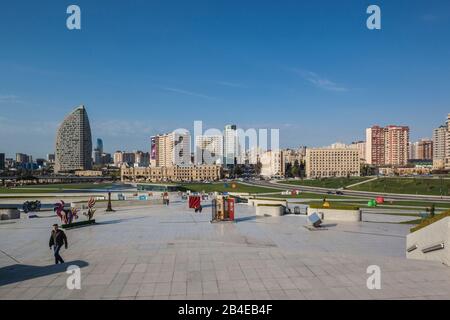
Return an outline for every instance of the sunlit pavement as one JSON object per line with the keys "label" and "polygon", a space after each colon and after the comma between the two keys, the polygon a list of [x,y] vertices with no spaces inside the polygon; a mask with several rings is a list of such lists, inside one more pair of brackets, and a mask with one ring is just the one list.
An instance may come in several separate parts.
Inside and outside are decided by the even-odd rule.
{"label": "sunlit pavement", "polygon": [[[66,231],[69,241],[69,249],[61,251],[67,265],[52,267],[53,259],[48,243],[52,224],[60,221],[50,213],[42,213],[40,218],[0,224],[0,299],[446,299],[450,298],[450,268],[439,263],[409,260],[405,258],[405,238],[410,226],[390,223],[325,223],[327,230],[310,231],[304,227],[306,220],[305,216],[255,217],[253,207],[237,204],[237,223],[210,223],[212,209],[206,205],[202,214],[196,214],[181,200],[173,200],[168,208],[159,204],[151,207],[119,208],[115,213],[105,214],[102,208],[96,214],[97,225]],[[65,284],[69,275],[64,270],[70,265],[81,266],[81,290],[69,290]],[[372,265],[380,266],[381,273],[381,289],[368,290],[367,285],[367,268]]]}

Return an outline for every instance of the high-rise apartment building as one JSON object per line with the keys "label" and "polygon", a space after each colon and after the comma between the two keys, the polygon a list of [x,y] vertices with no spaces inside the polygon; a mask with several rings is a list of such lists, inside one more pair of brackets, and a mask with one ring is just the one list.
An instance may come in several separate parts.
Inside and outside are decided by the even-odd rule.
{"label": "high-rise apartment building", "polygon": [[96,146],[92,154],[93,162],[95,164],[103,164],[103,143],[102,139],[98,138],[96,141]]}
{"label": "high-rise apartment building", "polygon": [[135,163],[134,161],[135,166],[140,167],[148,167],[150,164],[150,154],[147,152],[140,151],[136,151],[134,152],[135,156]]}
{"label": "high-rise apartment building", "polygon": [[103,146],[103,140],[101,138],[97,138],[96,143],[96,148],[94,148],[100,152],[101,155],[104,151]]}
{"label": "high-rise apartment building", "polygon": [[251,165],[256,165],[259,161],[260,163],[260,156],[266,151],[261,148],[262,147],[256,146],[254,146],[245,152],[246,156],[246,163],[250,164]]}
{"label": "high-rise apartment building", "polygon": [[398,126],[390,125],[385,128],[385,165],[398,166],[402,166],[408,164],[408,160],[409,132],[409,127],[405,126]]}
{"label": "high-rise apartment building", "polygon": [[358,150],[359,151],[359,155],[360,159],[364,162],[366,161],[366,142],[364,141],[355,141],[357,142],[352,142],[352,145],[351,143],[350,148],[353,148]]}
{"label": "high-rise apartment building", "polygon": [[390,125],[386,127],[373,126],[373,127],[366,129],[366,151],[365,155],[367,163],[378,166],[388,165],[395,166],[401,166],[407,164],[409,156],[409,127],[403,126]]}
{"label": "high-rise apartment building", "polygon": [[132,166],[136,163],[136,152],[116,151],[114,154],[113,158],[114,166],[119,167],[125,164]]}
{"label": "high-rise apartment building", "polygon": [[95,149],[94,150],[92,154],[93,164],[98,165],[98,164],[102,164],[102,154],[97,148]]}
{"label": "high-rise apartment building", "polygon": [[4,170],[5,168],[5,155],[4,153],[0,153],[0,170]]}
{"label": "high-rise apartment building", "polygon": [[448,135],[447,129],[447,125],[443,125],[433,130],[433,169],[445,169],[446,153],[447,134]]}
{"label": "high-rise apartment building", "polygon": [[159,135],[152,137],[151,156],[150,156],[152,165],[159,167],[186,166],[191,164],[191,138],[189,132],[182,133],[180,132],[173,132],[167,134]]}
{"label": "high-rise apartment building", "polygon": [[446,131],[447,129],[445,140],[446,138],[445,149],[445,168],[446,170],[450,170],[450,114],[448,114],[447,118],[446,127]]}
{"label": "high-rise apartment building", "polygon": [[157,159],[157,145],[156,140],[157,142],[157,136],[152,136],[150,139],[150,166],[155,167],[156,167]]}
{"label": "high-rise apartment building", "polygon": [[366,163],[374,165],[385,165],[385,145],[384,128],[377,126],[373,126],[366,129]]}
{"label": "high-rise apartment building", "polygon": [[88,116],[84,106],[79,106],[66,117],[58,128],[56,139],[55,166],[53,171],[57,172],[67,172],[79,170],[88,170],[92,169],[92,144],[91,131]]}
{"label": "high-rise apartment building", "polygon": [[409,152],[408,154],[409,156],[407,157],[411,160],[414,160],[419,159],[417,149],[418,151],[418,146],[419,142],[418,141],[416,142],[410,142],[408,152]]}
{"label": "high-rise apartment building", "polygon": [[16,153],[16,163],[20,165],[25,164],[32,163],[32,156],[26,154],[20,153]]}
{"label": "high-rise apartment building", "polygon": [[52,163],[56,162],[55,161],[55,154],[47,154],[47,162]]}
{"label": "high-rise apartment building", "polygon": [[297,162],[299,164],[300,164],[304,157],[303,156],[298,150],[286,149],[281,151],[283,151],[284,163],[285,168],[288,164],[292,166]]}
{"label": "high-rise apartment building", "polygon": [[227,165],[233,165],[237,163],[237,159],[239,152],[238,144],[237,127],[236,125],[226,125],[224,131],[224,145],[223,149],[224,155],[224,164]]}
{"label": "high-rise apartment building", "polygon": [[410,159],[419,160],[432,160],[433,158],[433,140],[427,139],[422,139],[414,143],[411,143],[410,154]]}
{"label": "high-rise apartment building", "polygon": [[269,177],[278,176],[285,176],[285,162],[284,155],[283,151],[270,151],[270,150],[260,155],[261,171],[261,176]]}
{"label": "high-rise apartment building", "polygon": [[113,156],[113,162],[114,166],[119,167],[123,162],[123,152],[121,151],[116,151]]}
{"label": "high-rise apartment building", "polygon": [[206,164],[222,164],[223,158],[223,136],[219,135],[200,135],[195,137],[195,155],[194,160],[195,164],[199,165]]}

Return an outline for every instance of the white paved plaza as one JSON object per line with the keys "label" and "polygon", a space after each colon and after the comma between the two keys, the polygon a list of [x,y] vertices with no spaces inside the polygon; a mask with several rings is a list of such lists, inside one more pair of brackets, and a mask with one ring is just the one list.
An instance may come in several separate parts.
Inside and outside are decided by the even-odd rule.
{"label": "white paved plaza", "polygon": [[[40,218],[0,223],[0,299],[446,299],[450,298],[450,268],[435,262],[412,261],[405,258],[405,238],[410,226],[390,223],[328,223],[327,230],[311,232],[304,227],[307,219],[303,216],[286,216],[278,218],[256,218],[252,207],[237,205],[237,223],[210,224],[211,208],[205,207],[202,214],[195,214],[184,202],[174,199],[168,207],[157,205],[150,207],[119,208],[116,213],[106,214],[99,208],[96,217],[98,225],[66,231],[70,249],[61,251],[67,265],[54,266],[52,253],[47,246],[52,223],[60,222],[50,212],[41,214]],[[81,290],[68,290],[66,286],[67,275],[64,268],[73,263],[81,267]],[[370,264],[381,267],[381,290],[367,290],[367,268]]]}

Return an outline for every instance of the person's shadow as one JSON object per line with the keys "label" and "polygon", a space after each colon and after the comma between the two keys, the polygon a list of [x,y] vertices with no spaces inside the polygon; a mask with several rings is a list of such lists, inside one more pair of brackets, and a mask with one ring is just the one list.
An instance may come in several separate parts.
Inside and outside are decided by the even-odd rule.
{"label": "person's shadow", "polygon": [[58,273],[66,272],[67,268],[73,265],[78,266],[80,269],[89,265],[86,261],[76,260],[62,264],[45,266],[35,266],[19,264],[12,265],[5,267],[0,268],[0,287],[5,285],[28,280],[45,276]]}

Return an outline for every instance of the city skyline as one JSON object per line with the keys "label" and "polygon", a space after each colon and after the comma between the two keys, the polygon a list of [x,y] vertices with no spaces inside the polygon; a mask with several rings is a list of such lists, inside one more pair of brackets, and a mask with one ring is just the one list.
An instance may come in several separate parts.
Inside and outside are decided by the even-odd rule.
{"label": "city skyline", "polygon": [[[126,6],[110,2],[106,11],[99,2],[79,0],[83,19],[82,30],[70,31],[65,27],[66,5],[53,1],[8,3],[0,13],[0,33],[6,45],[0,53],[0,132],[2,138],[0,149],[10,157],[19,152],[32,154],[34,158],[42,158],[53,151],[56,130],[62,118],[76,105],[83,104],[89,109],[93,138],[102,137],[109,152],[123,149],[148,151],[148,137],[183,127],[191,128],[194,120],[203,120],[206,127],[222,128],[230,122],[241,128],[279,128],[281,147],[320,146],[338,141],[349,142],[364,139],[364,130],[373,125],[408,125],[411,129],[411,141],[431,136],[448,112],[450,97],[450,69],[448,36],[450,28],[449,3],[445,1],[395,3],[379,1],[382,12],[382,30],[370,31],[365,27],[367,3],[361,1],[302,3],[295,1],[253,4],[249,2],[237,4],[223,1],[167,2],[137,2]],[[23,123],[27,123],[27,130],[23,130]]]}
{"label": "city skyline", "polygon": [[[337,144],[350,145],[359,142],[366,142],[366,130],[369,128],[363,128],[360,135],[345,141],[330,138],[325,144],[315,145],[301,142],[295,145],[288,145],[284,144],[280,136],[280,149],[291,149],[295,150],[303,147],[314,148],[326,148]],[[133,148],[129,146],[122,146],[118,148],[108,148],[109,143],[106,141],[106,146],[102,152],[109,154],[113,154],[120,151],[125,152],[137,152],[139,151],[151,153],[151,138],[158,136],[171,134],[181,128],[169,130],[163,132],[159,132],[152,136],[146,137],[142,148]],[[30,156],[34,159],[46,159],[49,154],[55,154],[55,149],[53,145],[53,149],[46,151],[42,149],[38,155],[26,150],[7,152],[0,150],[0,153],[4,153],[6,158],[15,158],[17,154],[24,154]],[[442,125],[446,121],[441,121],[440,123],[430,130],[430,134],[427,136],[419,137],[416,139],[410,138],[409,141],[412,144],[425,139],[432,139],[434,130]],[[190,136],[191,143],[193,149],[195,143],[194,129],[190,130],[187,126],[181,130],[187,130]],[[204,134],[208,130],[222,130],[222,140],[226,134],[226,127],[230,125],[225,125],[221,128],[204,128]],[[102,137],[98,137],[92,134],[92,145],[99,140],[103,142],[105,139]],[[58,127],[63,123],[62,119],[55,129],[55,136],[56,138]],[[200,134],[199,137],[207,137],[211,135]],[[69,113],[77,109],[77,107],[73,107]],[[400,125],[388,124],[385,127]],[[237,129],[247,130],[236,125]],[[378,126],[378,125],[374,123],[368,127]],[[191,153],[195,154],[195,150],[191,149]],[[251,151],[250,150],[247,146],[245,151]],[[266,150],[272,150],[269,146]],[[94,158],[94,153],[92,153],[92,158]],[[260,128],[264,130],[268,128]]]}

